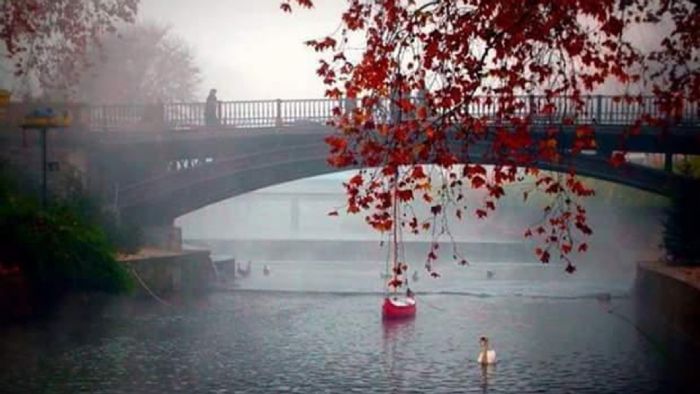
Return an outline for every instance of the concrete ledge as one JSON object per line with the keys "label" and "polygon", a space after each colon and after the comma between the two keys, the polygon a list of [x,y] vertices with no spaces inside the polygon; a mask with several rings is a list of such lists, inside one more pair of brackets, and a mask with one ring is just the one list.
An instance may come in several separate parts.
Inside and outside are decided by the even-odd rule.
{"label": "concrete ledge", "polygon": [[638,269],[652,272],[669,277],[686,284],[694,288],[700,292],[700,266],[695,267],[689,266],[670,266],[660,262],[640,262],[638,265]]}
{"label": "concrete ledge", "polygon": [[195,292],[210,289],[213,283],[214,274],[209,250],[201,250],[185,251],[179,252],[150,250],[150,253],[145,253],[129,256],[122,256],[120,259],[136,277],[136,286],[137,294],[147,294],[148,292],[140,282],[142,281],[150,290],[159,296],[166,294],[180,292]]}

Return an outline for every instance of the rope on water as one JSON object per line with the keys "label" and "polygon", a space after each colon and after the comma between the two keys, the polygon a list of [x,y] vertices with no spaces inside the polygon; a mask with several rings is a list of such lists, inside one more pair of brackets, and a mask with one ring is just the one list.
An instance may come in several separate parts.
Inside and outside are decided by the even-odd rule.
{"label": "rope on water", "polygon": [[[657,351],[663,356],[668,359],[670,359],[670,355],[668,351],[664,345],[650,334],[641,329],[633,320],[626,316],[625,316],[616,310],[616,308],[612,306],[612,302],[608,301],[607,304],[607,313],[613,315],[633,328]],[[604,305],[605,303],[599,300],[599,304]]]}
{"label": "rope on water", "polygon": [[212,266],[216,279],[217,283],[218,282],[222,280],[222,276],[220,274],[216,264],[213,260],[209,259],[210,262]]}
{"label": "rope on water", "polygon": [[138,274],[133,266],[132,265],[131,270],[131,271],[134,276],[142,287],[147,291],[147,293],[157,301],[164,305],[168,306],[172,306],[173,305],[169,303],[156,295],[146,284]]}
{"label": "rope on water", "polygon": [[422,299],[421,299],[420,303],[428,305],[430,307],[439,311],[446,311],[446,309],[444,308],[439,307],[434,305],[433,304],[426,301]]}

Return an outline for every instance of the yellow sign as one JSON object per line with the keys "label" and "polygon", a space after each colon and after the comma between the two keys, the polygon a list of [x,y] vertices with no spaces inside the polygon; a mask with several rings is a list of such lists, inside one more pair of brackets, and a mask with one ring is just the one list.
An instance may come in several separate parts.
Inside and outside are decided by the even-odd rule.
{"label": "yellow sign", "polygon": [[11,92],[3,89],[0,89],[0,122],[4,122],[6,120],[7,114],[7,108],[10,102]]}
{"label": "yellow sign", "polygon": [[0,90],[0,106],[5,106],[9,105],[10,100],[11,96],[11,92],[7,90],[1,89]]}
{"label": "yellow sign", "polygon": [[24,128],[53,128],[68,127],[71,123],[72,120],[70,116],[67,112],[60,114],[55,113],[51,108],[43,108],[42,109],[38,109],[25,117],[22,126]]}

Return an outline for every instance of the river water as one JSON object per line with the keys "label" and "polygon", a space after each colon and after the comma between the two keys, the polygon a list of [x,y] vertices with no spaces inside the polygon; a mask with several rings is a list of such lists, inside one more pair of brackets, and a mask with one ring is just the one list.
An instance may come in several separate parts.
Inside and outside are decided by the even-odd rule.
{"label": "river water", "polygon": [[[252,277],[236,280],[234,289],[186,299],[169,299],[170,306],[149,300],[76,298],[67,302],[47,319],[0,329],[0,393],[175,393],[245,393],[249,392],[350,393],[488,392],[499,393],[643,393],[692,391],[677,359],[666,351],[664,339],[648,335],[634,325],[632,301],[626,296],[627,282],[515,279],[511,270],[493,265],[497,277],[485,281],[481,267],[469,267],[464,275],[446,273],[441,282],[422,278],[411,287],[419,293],[418,315],[413,320],[388,324],[380,318],[379,270],[347,264],[288,262],[270,263],[272,275],[263,277],[261,263],[256,261]],[[479,336],[489,336],[500,360],[494,367],[483,368],[476,363]],[[595,296],[602,293],[610,294],[611,298]]]}

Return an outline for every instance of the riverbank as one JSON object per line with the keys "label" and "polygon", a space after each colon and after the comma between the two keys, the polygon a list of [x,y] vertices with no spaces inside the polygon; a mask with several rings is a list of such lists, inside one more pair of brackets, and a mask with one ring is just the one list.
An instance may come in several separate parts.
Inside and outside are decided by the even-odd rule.
{"label": "riverbank", "polygon": [[[181,293],[189,294],[205,291],[213,287],[215,276],[210,258],[210,252],[206,250],[190,250],[178,252],[146,247],[133,254],[119,254],[116,258],[117,262],[125,267],[134,280],[135,284],[134,289],[130,296],[138,298],[153,297],[159,298]],[[0,272],[0,322],[9,322],[30,319],[48,311],[44,301],[33,295],[29,283],[19,270]],[[100,298],[99,291],[91,292],[87,291],[68,291],[64,296],[76,295],[79,299]]]}

